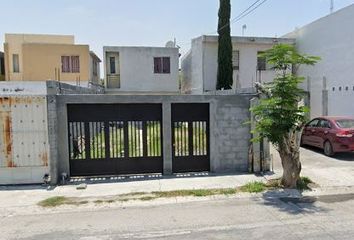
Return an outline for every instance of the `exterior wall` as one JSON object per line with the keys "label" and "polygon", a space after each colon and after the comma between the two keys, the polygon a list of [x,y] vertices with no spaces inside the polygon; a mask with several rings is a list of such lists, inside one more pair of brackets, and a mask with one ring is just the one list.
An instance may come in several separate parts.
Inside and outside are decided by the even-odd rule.
{"label": "exterior wall", "polygon": [[0,184],[42,183],[44,174],[49,173],[49,158],[50,160],[47,123],[47,108],[46,89],[45,84],[37,84],[35,85],[16,83],[9,84],[4,82],[1,87],[2,91],[0,95]]}
{"label": "exterior wall", "polygon": [[[353,43],[354,30],[352,26],[354,19],[354,5],[351,5],[334,13],[309,24],[285,36],[296,37],[296,46],[300,52],[321,57],[321,60],[314,66],[300,68],[297,73],[302,76],[309,79],[310,83],[310,94],[311,98],[310,103],[311,113],[311,117],[316,117],[327,113],[329,115],[343,115],[354,116],[354,105],[349,103],[354,102],[354,89],[352,69],[354,65],[354,41]],[[328,89],[328,112],[327,112],[325,101],[322,100],[327,96],[323,96],[322,91]],[[307,89],[306,82],[303,87]]]}
{"label": "exterior wall", "polygon": [[[207,91],[212,91],[216,90],[217,72],[217,67],[218,47],[217,36],[202,36],[192,40],[192,45],[190,53],[182,60],[182,68],[183,76],[191,76],[188,78],[183,78],[184,86],[191,86],[184,88],[185,92],[200,94]],[[249,88],[254,87],[254,82],[270,82],[275,76],[274,70],[257,71],[257,55],[258,51],[263,51],[271,48],[274,44],[281,43],[294,44],[294,40],[290,39],[268,38],[238,37],[232,37],[233,51],[239,50],[239,70],[234,70],[233,77],[233,89],[240,88]]]}
{"label": "exterior wall", "polygon": [[[74,44],[74,36],[68,35],[52,35],[30,34],[5,34],[5,40],[4,49],[6,57],[6,81],[16,81],[23,80],[22,70],[23,62],[22,45],[25,43],[31,43],[54,44]],[[12,54],[18,54],[19,56],[20,73],[14,73],[12,70],[13,63],[12,60]]]}
{"label": "exterior wall", "polygon": [[[79,79],[82,85],[87,85],[89,78],[89,45],[79,45],[57,44],[23,44],[22,50],[23,66],[21,71],[22,71],[23,80],[29,81],[40,80],[57,80],[59,71],[59,81],[70,81],[74,82]],[[79,56],[80,60],[80,73],[63,73],[61,70],[61,56]]]}
{"label": "exterior wall", "polygon": [[[119,65],[116,67],[117,71],[120,75],[120,89],[114,89],[114,91],[157,92],[170,92],[175,93],[179,91],[178,82],[178,77],[179,73],[178,69],[179,61],[179,54],[177,48],[140,47],[104,47],[104,65],[106,86],[107,88],[107,69],[108,65],[107,58],[107,53],[113,53],[111,52],[119,53]],[[170,66],[171,74],[154,74],[154,57],[170,57]]]}
{"label": "exterior wall", "polygon": [[[55,96],[56,100],[54,106],[58,107],[56,113],[57,119],[53,118],[51,122],[59,129],[67,129],[67,104],[107,104],[130,103],[162,103],[163,114],[163,131],[164,173],[168,174],[172,172],[172,154],[171,131],[171,103],[210,103],[210,151],[211,171],[215,173],[234,172],[248,172],[248,150],[250,143],[251,136],[250,131],[250,126],[243,124],[250,119],[249,107],[251,95],[237,95],[219,96],[197,95],[159,95],[155,96],[149,95],[143,95],[137,96],[129,95],[125,96],[121,95],[61,95]],[[57,156],[56,159],[51,159],[55,166],[56,172],[51,176],[60,176],[62,172],[70,173],[68,141],[67,131],[58,130],[57,135],[57,151],[50,155]]]}
{"label": "exterior wall", "polygon": [[[100,61],[95,57],[90,54],[89,63],[89,72],[90,76],[89,78],[89,82],[95,84],[100,84]],[[97,73],[98,74],[94,75],[94,62],[96,62],[98,67],[97,68]]]}

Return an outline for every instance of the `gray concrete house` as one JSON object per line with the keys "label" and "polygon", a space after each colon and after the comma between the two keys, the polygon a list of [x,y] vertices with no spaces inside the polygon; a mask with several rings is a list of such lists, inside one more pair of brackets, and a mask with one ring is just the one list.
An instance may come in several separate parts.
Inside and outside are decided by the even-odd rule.
{"label": "gray concrete house", "polygon": [[178,48],[172,47],[113,47],[107,46],[103,48],[104,60],[104,68],[105,84],[107,92],[144,92],[149,93],[153,92],[158,93],[175,93],[179,92],[178,80],[179,68],[179,52]]}
{"label": "gray concrete house", "polygon": [[[254,37],[246,37],[232,36],[233,52],[233,89],[248,88],[254,87],[254,82],[266,82],[271,81],[274,77],[274,71],[266,63],[264,59],[257,57],[257,54],[270,48],[274,45],[279,43],[294,44],[296,40],[289,38],[276,38]],[[192,40],[191,50],[182,58],[181,69],[182,67],[182,92],[196,94],[201,94],[210,91],[216,91],[217,67],[218,45],[218,36],[206,36],[204,35]]]}

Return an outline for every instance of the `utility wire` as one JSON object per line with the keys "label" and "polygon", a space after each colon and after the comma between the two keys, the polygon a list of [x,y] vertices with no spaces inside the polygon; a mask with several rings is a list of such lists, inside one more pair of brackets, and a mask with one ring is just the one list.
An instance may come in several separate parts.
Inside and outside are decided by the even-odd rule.
{"label": "utility wire", "polygon": [[[230,25],[241,20],[243,18],[247,16],[258,8],[266,2],[269,0],[256,0],[255,2],[251,4],[251,5],[238,15],[231,20],[230,23],[227,24],[219,28],[218,30],[221,30]],[[205,35],[214,34],[218,32],[218,31],[207,33],[202,35]],[[180,46],[189,45],[190,43],[190,42],[188,43],[181,43]]]}

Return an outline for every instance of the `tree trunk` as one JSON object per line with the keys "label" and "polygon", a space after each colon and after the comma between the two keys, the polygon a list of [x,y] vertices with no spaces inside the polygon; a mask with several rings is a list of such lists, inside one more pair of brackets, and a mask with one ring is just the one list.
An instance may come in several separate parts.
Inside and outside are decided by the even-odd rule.
{"label": "tree trunk", "polygon": [[282,185],[286,188],[296,188],[297,182],[300,178],[301,166],[299,148],[299,144],[296,136],[297,132],[293,132],[283,138],[283,140],[278,149],[280,156],[282,164],[283,170],[283,175],[281,181]]}

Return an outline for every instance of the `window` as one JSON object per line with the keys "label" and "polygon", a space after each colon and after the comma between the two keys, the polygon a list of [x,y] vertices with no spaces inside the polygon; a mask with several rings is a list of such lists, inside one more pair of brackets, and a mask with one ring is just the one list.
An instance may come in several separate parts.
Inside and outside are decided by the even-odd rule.
{"label": "window", "polygon": [[19,55],[17,54],[13,54],[13,71],[14,73],[18,73],[20,72],[19,67]]}
{"label": "window", "polygon": [[257,60],[257,70],[261,70],[262,71],[266,70],[266,58],[264,57],[259,56],[259,54],[261,54],[264,52],[258,52],[257,55],[258,55]]}
{"label": "window", "polygon": [[71,72],[70,61],[70,56],[63,56],[61,57],[62,67],[62,71],[63,73],[67,73]]}
{"label": "window", "polygon": [[5,74],[4,59],[2,58],[0,58],[0,75],[4,75]]}
{"label": "window", "polygon": [[331,127],[330,123],[326,120],[320,120],[319,125],[321,128],[331,128]]}
{"label": "window", "polygon": [[115,61],[115,57],[111,57],[109,58],[110,66],[110,74],[116,74],[116,68]]}
{"label": "window", "polygon": [[79,56],[71,56],[71,68],[73,73],[79,73],[80,71],[80,65]]}
{"label": "window", "polygon": [[62,68],[62,72],[65,73],[79,73],[80,71],[80,61],[79,56],[62,56],[61,58]]}
{"label": "window", "polygon": [[319,119],[315,119],[306,125],[308,126],[306,127],[316,127],[319,121]]}
{"label": "window", "polygon": [[99,75],[98,74],[98,64],[96,60],[94,59],[92,59],[93,74],[95,76]]}
{"label": "window", "polygon": [[233,70],[239,70],[239,51],[233,51],[232,54],[232,62]]}
{"label": "window", "polygon": [[154,57],[154,73],[162,73],[169,74],[170,72],[170,57]]}

